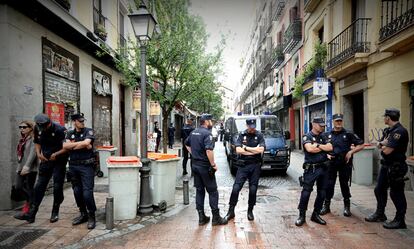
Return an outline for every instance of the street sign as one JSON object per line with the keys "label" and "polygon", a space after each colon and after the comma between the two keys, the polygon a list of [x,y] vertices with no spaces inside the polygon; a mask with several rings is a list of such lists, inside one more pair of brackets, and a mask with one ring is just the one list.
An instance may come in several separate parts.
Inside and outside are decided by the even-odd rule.
{"label": "street sign", "polygon": [[328,92],[329,86],[329,81],[325,78],[318,78],[313,84],[313,95],[328,95],[329,91]]}

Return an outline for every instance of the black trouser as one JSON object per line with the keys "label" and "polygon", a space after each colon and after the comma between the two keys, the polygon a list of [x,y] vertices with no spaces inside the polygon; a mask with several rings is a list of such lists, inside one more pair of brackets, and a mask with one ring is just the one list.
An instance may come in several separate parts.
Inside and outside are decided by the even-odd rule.
{"label": "black trouser", "polygon": [[168,143],[170,147],[171,149],[174,143],[174,136],[169,136],[168,139]]}
{"label": "black trouser", "polygon": [[205,192],[207,191],[209,195],[209,204],[212,210],[218,210],[218,200],[219,196],[218,193],[216,180],[215,175],[210,176],[208,172],[210,166],[198,165],[195,162],[192,166],[192,171],[194,175],[194,186],[196,189],[196,210],[204,210],[204,206]]}
{"label": "black trouser", "polygon": [[[182,163],[183,171],[187,171],[187,162],[190,156],[191,159],[191,155],[189,155],[189,151],[188,151],[186,146],[185,146],[183,142],[182,151],[183,160]],[[192,163],[190,158],[190,160],[190,166]]]}
{"label": "black trouser", "polygon": [[224,133],[220,133],[219,136],[220,141],[224,140],[223,139]]}
{"label": "black trouser", "polygon": [[95,171],[92,164],[82,165],[71,165],[69,166],[68,177],[72,183],[72,187],[74,194],[75,199],[78,207],[81,212],[85,212],[87,207],[88,213],[94,213],[96,210],[96,208],[93,191],[94,187],[94,181]]}
{"label": "black trouser", "polygon": [[155,153],[156,152],[158,152],[161,138],[159,135],[156,139]]}
{"label": "black trouser", "polygon": [[405,183],[403,179],[402,179],[408,171],[408,167],[405,163],[401,163],[399,167],[400,174],[401,178],[397,180],[390,179],[389,174],[389,170],[388,166],[382,165],[377,179],[377,184],[374,190],[375,195],[377,200],[377,212],[384,213],[387,202],[388,192],[388,188],[390,188],[390,196],[396,208],[396,218],[404,218],[406,213],[407,203],[404,191]]}
{"label": "black trouser", "polygon": [[39,206],[43,199],[49,182],[53,175],[53,188],[54,204],[59,205],[63,202],[64,198],[63,191],[63,186],[65,178],[66,166],[66,160],[63,161],[51,161],[43,162],[39,165],[38,174],[38,179],[35,185],[34,190],[34,196],[33,205]]}
{"label": "black trouser", "polygon": [[339,172],[339,181],[342,194],[343,198],[348,200],[351,196],[350,192],[349,183],[350,178],[352,169],[352,164],[347,164],[344,162],[334,162],[329,166],[328,171],[328,180],[326,192],[326,198],[327,200],[331,200],[333,198],[336,181]]}
{"label": "black trouser", "polygon": [[31,203],[33,202],[34,192],[34,186],[36,181],[37,173],[38,172],[29,172],[28,174],[21,176],[20,171],[17,173],[16,182],[16,190],[20,190],[24,193],[25,199],[27,202]]}
{"label": "black trouser", "polygon": [[314,205],[314,211],[319,213],[322,207],[326,194],[326,185],[328,178],[327,169],[324,167],[318,167],[314,168],[312,167],[304,170],[303,187],[298,208],[300,210],[307,210],[308,204],[313,187],[316,181],[317,187],[317,194]]}
{"label": "black trouser", "polygon": [[249,164],[245,166],[238,168],[230,199],[229,204],[236,207],[238,200],[239,193],[247,179],[249,180],[249,194],[248,203],[249,207],[253,207],[256,203],[256,197],[259,180],[260,176],[261,168],[258,163]]}

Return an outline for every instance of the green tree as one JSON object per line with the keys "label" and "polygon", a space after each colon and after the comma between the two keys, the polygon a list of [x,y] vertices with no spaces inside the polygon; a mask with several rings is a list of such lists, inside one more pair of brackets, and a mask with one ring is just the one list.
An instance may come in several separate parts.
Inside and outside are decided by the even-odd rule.
{"label": "green tree", "polygon": [[[149,9],[155,9],[161,34],[154,36],[147,46],[148,81],[147,85],[152,99],[160,103],[163,118],[162,122],[163,132],[163,152],[167,153],[168,125],[168,119],[175,105],[179,102],[188,102],[193,103],[197,111],[201,110],[199,105],[194,104],[195,100],[213,103],[205,111],[210,110],[219,113],[221,108],[217,108],[216,103],[221,104],[221,95],[211,87],[218,75],[221,71],[221,59],[224,40],[217,47],[214,53],[207,54],[205,50],[208,37],[206,33],[205,26],[201,18],[190,14],[188,10],[189,0],[156,0]],[[130,49],[135,53],[129,53],[129,57],[120,56],[116,66],[124,74],[126,82],[131,86],[137,86],[140,72],[140,50],[138,44],[134,44]],[[156,89],[151,82],[158,82]],[[131,64],[135,65],[131,70]]]}

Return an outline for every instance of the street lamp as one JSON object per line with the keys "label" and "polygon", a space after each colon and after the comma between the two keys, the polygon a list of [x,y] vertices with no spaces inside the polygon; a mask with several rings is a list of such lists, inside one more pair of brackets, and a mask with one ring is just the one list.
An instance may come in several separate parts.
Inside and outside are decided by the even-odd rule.
{"label": "street lamp", "polygon": [[147,116],[146,93],[146,47],[152,36],[157,23],[155,19],[142,2],[141,3],[137,12],[128,15],[130,19],[136,37],[140,45],[141,57],[141,123],[140,121],[141,129],[141,135],[140,133],[141,141],[141,156],[142,168],[140,169],[141,175],[140,202],[138,211],[144,214],[153,212],[149,180],[150,165],[150,161],[147,157]]}

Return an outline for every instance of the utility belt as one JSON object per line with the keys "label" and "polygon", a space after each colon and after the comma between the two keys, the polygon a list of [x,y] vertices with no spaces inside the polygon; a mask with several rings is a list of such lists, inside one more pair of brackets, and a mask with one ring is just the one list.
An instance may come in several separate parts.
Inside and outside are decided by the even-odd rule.
{"label": "utility belt", "polygon": [[80,160],[71,160],[69,161],[69,165],[83,165],[94,164],[95,162],[95,158],[90,158],[92,159]]}
{"label": "utility belt", "polygon": [[317,163],[305,163],[303,164],[303,168],[304,170],[313,169],[322,168],[327,169],[330,163],[328,160],[323,162]]}
{"label": "utility belt", "polygon": [[193,164],[200,166],[210,166],[210,163],[208,159],[207,160],[197,159],[192,158],[192,160],[191,158]]}

